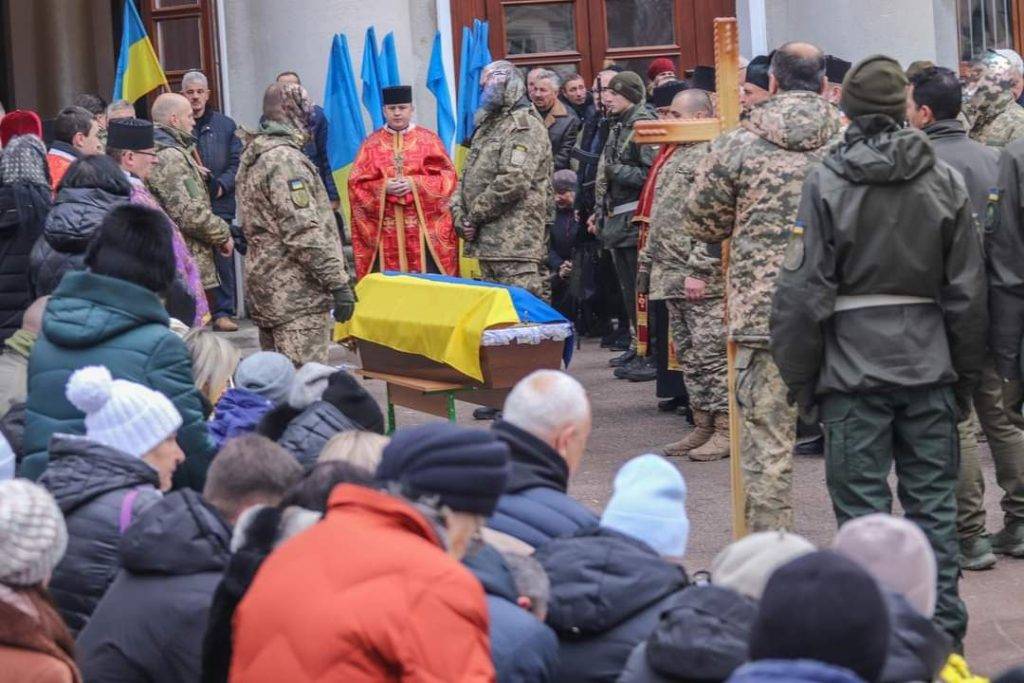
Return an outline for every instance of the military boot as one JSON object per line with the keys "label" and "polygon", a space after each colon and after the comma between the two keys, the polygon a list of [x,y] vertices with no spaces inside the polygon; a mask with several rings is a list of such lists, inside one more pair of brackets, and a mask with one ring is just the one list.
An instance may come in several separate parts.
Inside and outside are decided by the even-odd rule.
{"label": "military boot", "polygon": [[713,414],[713,432],[710,438],[700,447],[692,449],[687,455],[691,461],[705,462],[719,460],[730,456],[730,440],[729,419],[727,411]]}
{"label": "military boot", "polygon": [[1024,558],[1024,523],[1016,523],[1007,526],[992,537],[991,542],[992,548],[995,553],[1020,558]]}
{"label": "military boot", "polygon": [[992,550],[992,545],[986,535],[979,535],[971,538],[960,540],[959,545],[959,563],[962,570],[969,571],[978,571],[990,569],[997,563],[997,559]]}
{"label": "military boot", "polygon": [[685,435],[683,439],[665,446],[661,450],[665,456],[684,456],[691,450],[705,444],[711,437],[714,431],[712,414],[701,410],[693,409],[694,428]]}

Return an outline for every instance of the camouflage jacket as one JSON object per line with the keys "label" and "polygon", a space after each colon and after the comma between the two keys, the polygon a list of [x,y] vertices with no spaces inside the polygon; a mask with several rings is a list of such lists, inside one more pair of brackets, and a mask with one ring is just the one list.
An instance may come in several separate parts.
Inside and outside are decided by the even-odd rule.
{"label": "camouflage jacket", "polygon": [[664,164],[655,180],[654,201],[652,207],[647,241],[639,256],[640,269],[650,272],[650,299],[684,298],[684,278],[688,276],[706,281],[708,297],[724,295],[724,278],[722,270],[720,245],[710,245],[695,240],[683,230],[687,196],[699,162],[708,151],[710,143],[697,143],[679,146]]}
{"label": "camouflage jacket", "polygon": [[226,222],[213,213],[205,179],[194,155],[194,140],[191,135],[157,123],[154,136],[159,161],[152,171],[146,183],[148,188],[174,223],[178,226],[200,271],[204,290],[214,287],[219,283],[213,257],[213,250],[227,242],[230,237],[230,231]]}
{"label": "camouflage jacket", "polygon": [[348,276],[337,228],[326,189],[314,165],[302,151],[304,137],[292,127],[268,121],[258,131],[239,131],[245,145],[236,178],[236,193],[239,219],[248,244],[245,262],[247,288],[250,295],[252,318],[261,327],[274,327],[307,315],[327,312],[332,306],[332,291],[347,284]]}
{"label": "camouflage jacket", "polygon": [[523,98],[526,87],[514,79],[506,89],[505,106],[482,121],[473,136],[461,179],[450,203],[456,230],[462,234],[464,220],[477,229],[475,240],[465,242],[465,256],[479,259],[542,262],[547,256],[547,225],[553,201],[551,178],[553,167],[551,145],[547,130],[533,106]]}
{"label": "camouflage jacket", "polygon": [[632,141],[633,125],[637,120],[654,120],[654,116],[641,102],[611,120],[608,136],[598,165],[596,183],[596,209],[600,228],[599,235],[605,248],[628,247],[637,245],[637,229],[632,223],[633,213],[651,167],[657,154],[657,147],[653,145],[638,145]]}
{"label": "camouflage jacket", "polygon": [[971,124],[969,135],[971,139],[990,146],[1001,148],[1018,139],[1024,137],[1024,108],[1015,102],[1012,87],[1012,81],[998,78],[982,77],[969,99],[964,111]]}
{"label": "camouflage jacket", "polygon": [[712,243],[731,238],[728,284],[729,331],[732,339],[747,344],[767,346],[772,297],[779,269],[797,212],[803,182],[810,168],[820,162],[831,145],[839,140],[839,123],[826,100],[813,92],[793,91],[779,94],[753,107],[739,128],[719,137],[711,143],[710,151],[699,164],[688,198],[684,228],[693,238]]}

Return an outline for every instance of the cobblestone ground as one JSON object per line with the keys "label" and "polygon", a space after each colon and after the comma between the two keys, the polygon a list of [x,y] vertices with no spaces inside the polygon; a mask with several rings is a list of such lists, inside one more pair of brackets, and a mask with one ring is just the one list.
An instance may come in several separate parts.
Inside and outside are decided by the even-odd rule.
{"label": "cobblestone ground", "polygon": [[[583,465],[572,482],[571,493],[598,512],[610,497],[612,480],[618,467],[632,456],[677,439],[684,426],[682,416],[657,413],[652,383],[635,384],[613,378],[606,362],[612,354],[599,348],[595,341],[588,339],[576,354],[569,371],[581,381],[591,395],[594,413],[594,429]],[[1001,559],[994,571],[969,573],[961,583],[961,592],[969,607],[970,625],[966,643],[968,661],[977,673],[992,676],[1013,665],[1024,663],[1024,560]],[[689,496],[687,506],[691,521],[691,532],[686,564],[691,573],[709,566],[714,556],[731,538],[729,508],[729,461],[706,463],[676,461],[688,484]],[[795,463],[796,530],[817,544],[827,546],[836,530],[826,489],[823,461],[819,458],[801,457]],[[982,457],[987,487],[986,499],[991,533],[999,530],[1001,518],[991,459],[983,444]],[[245,325],[240,332],[229,336],[247,352],[256,348],[256,331]],[[434,418],[398,407],[397,418],[398,426],[421,423]],[[472,419],[472,406],[458,403],[458,420],[468,426],[486,426]],[[332,349],[332,362],[358,364],[358,359],[339,347]],[[367,387],[383,406],[384,394],[382,383],[370,381]]]}

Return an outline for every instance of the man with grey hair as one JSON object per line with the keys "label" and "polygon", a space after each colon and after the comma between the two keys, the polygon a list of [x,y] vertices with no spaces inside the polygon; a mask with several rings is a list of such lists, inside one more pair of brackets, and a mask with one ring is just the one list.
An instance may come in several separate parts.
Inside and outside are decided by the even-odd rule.
{"label": "man with grey hair", "polygon": [[[208,80],[204,74],[198,71],[189,71],[182,77],[181,92],[189,101],[195,121],[193,133],[199,155],[205,167],[209,172],[205,179],[213,212],[231,227],[234,221],[236,211],[235,192],[235,177],[238,170],[242,147],[241,141],[236,135],[237,125],[232,119],[209,106],[210,93]],[[231,319],[235,314],[235,270],[233,257],[214,254],[214,262],[220,283],[214,290],[211,303],[212,325],[213,330],[223,332],[237,331],[239,326]],[[241,235],[235,227],[231,232],[242,253],[245,241],[237,238]]]}
{"label": "man with grey hair", "polygon": [[135,118],[135,110],[134,105],[126,100],[120,99],[109,104],[106,110],[106,117],[108,122],[116,119],[131,118]]}
{"label": "man with grey hair", "polygon": [[575,144],[580,124],[579,119],[573,111],[567,108],[558,96],[561,81],[557,73],[548,69],[536,69],[531,72],[532,80],[529,96],[547,128],[552,150],[555,171],[569,168],[571,152]]}
{"label": "man with grey hair", "polygon": [[536,110],[526,97],[526,88],[516,66],[502,59],[485,66],[481,76],[482,95],[480,108],[475,115],[476,128],[460,182],[450,201],[455,228],[465,242],[464,255],[479,260],[483,279],[524,288],[542,299],[548,299],[550,294],[543,263],[547,255],[546,224],[553,198],[551,176],[553,172],[551,146],[546,130]]}
{"label": "man with grey hair", "polygon": [[568,374],[554,370],[538,370],[518,382],[505,401],[502,418],[492,426],[493,433],[510,447],[510,474],[505,491],[488,523],[488,527],[536,547],[551,539],[597,523],[596,515],[566,494],[569,477],[579,468],[591,429],[591,410],[585,389]]}

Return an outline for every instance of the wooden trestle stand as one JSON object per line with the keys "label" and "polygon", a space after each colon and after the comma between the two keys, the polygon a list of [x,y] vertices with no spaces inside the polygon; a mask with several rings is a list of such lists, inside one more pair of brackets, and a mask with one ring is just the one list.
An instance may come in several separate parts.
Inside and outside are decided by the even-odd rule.
{"label": "wooden trestle stand", "polygon": [[[738,126],[740,109],[739,94],[739,48],[737,20],[731,17],[714,19],[714,35],[717,105],[717,118],[688,121],[640,121],[634,125],[633,140],[639,144],[658,144],[709,141],[721,134]],[[735,366],[736,344],[731,340],[727,342],[730,439],[730,469],[733,537],[738,539],[746,535],[745,496],[740,463],[740,420],[735,392]],[[723,270],[728,271],[729,249],[728,240],[723,244]]]}

